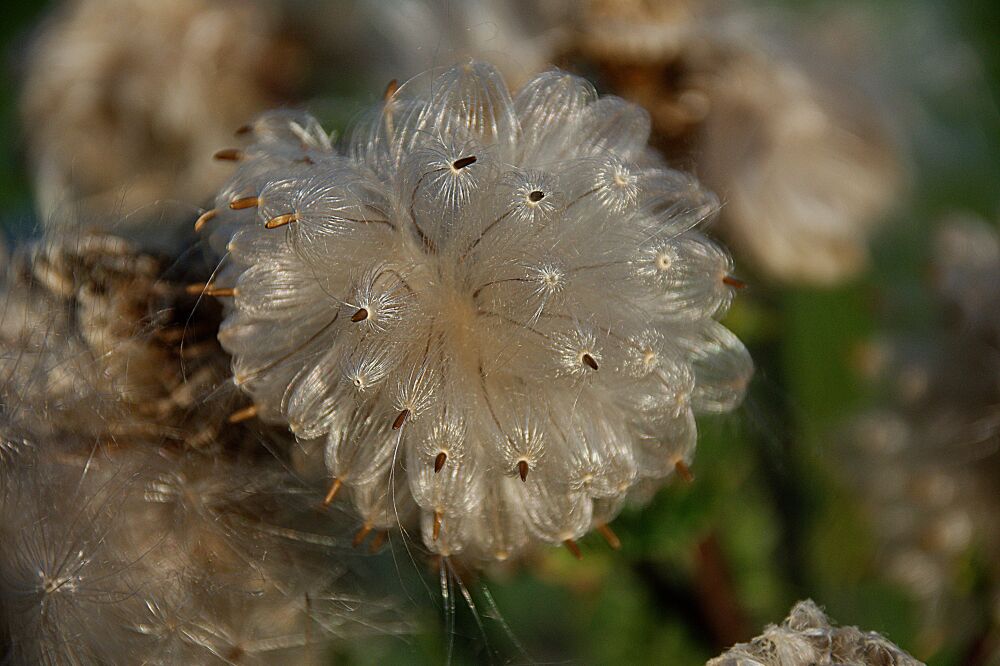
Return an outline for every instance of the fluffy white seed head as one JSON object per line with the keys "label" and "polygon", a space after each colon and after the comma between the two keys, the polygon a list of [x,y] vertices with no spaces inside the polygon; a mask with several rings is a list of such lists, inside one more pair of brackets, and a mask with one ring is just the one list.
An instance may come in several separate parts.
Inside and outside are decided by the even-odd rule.
{"label": "fluffy white seed head", "polygon": [[230,137],[233,129],[294,91],[299,68],[294,63],[299,54],[284,34],[279,12],[272,3],[202,0],[151,2],[144,0],[78,0],[60,4],[45,23],[27,59],[21,107],[40,216],[47,225],[108,227],[111,221],[124,233],[141,226],[143,244],[170,247],[177,243],[176,224],[218,189],[228,169],[205,156]]}
{"label": "fluffy white seed head", "polygon": [[[879,78],[877,61],[884,57],[885,41],[858,33],[857,24],[874,25],[873,17],[839,16],[837,10],[794,16],[778,11],[776,7],[730,0],[583,0],[565,5],[565,21],[576,21],[576,31],[562,50],[600,70],[609,89],[650,109],[657,143],[682,158],[694,160],[706,182],[727,202],[720,226],[728,241],[768,275],[785,281],[832,285],[859,273],[868,263],[868,240],[896,202],[905,183],[904,153],[893,128],[899,125],[898,104],[887,104],[892,86]],[[887,107],[897,108],[897,117],[889,118]],[[809,35],[808,44],[797,36]]]}
{"label": "fluffy white seed head", "polygon": [[[472,62],[417,78],[403,86],[353,132],[341,152],[318,136],[276,132],[262,135],[217,201],[212,244],[229,252],[216,283],[237,290],[220,338],[234,357],[235,378],[271,419],[288,421],[301,439],[325,438],[327,471],[367,507],[366,522],[379,522],[383,498],[420,507],[425,544],[433,551],[489,560],[508,558],[533,540],[560,543],[612,518],[631,487],[645,478],[663,479],[691,455],[695,437],[693,413],[726,411],[739,404],[753,367],[740,341],[716,321],[727,309],[735,286],[727,253],[693,230],[715,212],[718,202],[691,177],[666,169],[646,148],[650,123],[644,111],[615,97],[599,98],[589,83],[560,71],[543,72],[512,97],[498,73],[489,65]],[[257,126],[316,127],[312,118],[267,115]],[[391,493],[390,471],[407,485]],[[232,201],[255,197],[250,208]]]}
{"label": "fluffy white seed head", "polygon": [[723,654],[709,661],[707,666],[827,666],[846,664],[861,666],[917,666],[921,663],[880,634],[850,626],[836,626],[812,600],[797,602],[781,626],[771,625],[749,642],[737,644]]}

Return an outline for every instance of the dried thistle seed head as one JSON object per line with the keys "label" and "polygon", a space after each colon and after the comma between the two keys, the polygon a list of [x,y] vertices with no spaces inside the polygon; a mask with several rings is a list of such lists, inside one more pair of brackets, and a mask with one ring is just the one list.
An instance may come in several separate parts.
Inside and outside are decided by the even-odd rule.
{"label": "dried thistle seed head", "polygon": [[[357,590],[363,569],[343,558],[348,520],[318,520],[314,500],[278,465],[235,463],[197,453],[168,456],[149,442],[106,455],[87,456],[87,440],[72,442],[40,437],[36,458],[18,465],[16,481],[0,497],[0,536],[6,546],[0,552],[0,632],[10,639],[11,657],[18,663],[208,663],[223,655],[240,663],[312,663],[328,650],[331,641],[371,634],[392,634],[410,630],[391,603]],[[62,449],[71,453],[52,461]]]}
{"label": "dried thistle seed head", "polygon": [[120,228],[143,223],[142,240],[148,244],[153,236],[176,242],[178,227],[162,221],[178,222],[209,198],[224,180],[229,170],[210,154],[232,138],[233,129],[287,97],[297,79],[296,53],[282,34],[280,19],[270,3],[223,0],[174,0],[166,3],[141,0],[76,0],[62,5],[45,25],[32,48],[21,105],[35,179],[40,216],[49,225],[115,220]]}
{"label": "dried thistle seed head", "polygon": [[[513,98],[493,66],[472,62],[417,78],[396,91],[337,151],[313,131],[269,133],[247,150],[247,157],[217,200],[211,243],[229,253],[216,283],[236,290],[219,338],[234,358],[234,377],[261,408],[264,418],[287,422],[303,441],[325,438],[327,472],[379,521],[377,491],[404,507],[411,497],[421,510],[424,541],[435,552],[489,560],[509,558],[531,542],[564,543],[613,518],[630,488],[645,478],[663,480],[692,455],[696,434],[692,413],[729,411],[740,402],[753,368],[740,340],[717,322],[731,301],[730,260],[722,249],[692,230],[716,212],[717,200],[691,177],[664,168],[646,148],[650,122],[644,111],[615,97],[599,98],[587,81],[553,70],[533,78]],[[315,120],[269,115],[257,126],[315,127]],[[391,470],[409,488],[389,493]],[[277,226],[267,222],[290,214],[295,221]],[[229,205],[253,197],[254,209]]]}
{"label": "dried thistle seed head", "polygon": [[903,173],[899,152],[886,122],[860,87],[822,71],[810,70],[791,58],[778,56],[750,42],[739,57],[721,64],[703,76],[705,93],[711,105],[702,125],[700,142],[706,179],[727,199],[726,231],[735,247],[743,250],[765,271],[783,280],[803,280],[818,284],[835,284],[856,275],[867,266],[869,235],[885,218],[900,193]]}
{"label": "dried thistle seed head", "polygon": [[[654,142],[672,157],[695,161],[706,182],[727,202],[719,224],[731,243],[766,272],[780,279],[826,284],[843,281],[866,265],[868,237],[898,197],[904,170],[891,119],[879,105],[890,85],[868,85],[876,73],[871,59],[844,52],[844,31],[852,22],[808,19],[729,0],[662,0],[585,0],[575,15],[577,29],[564,51],[596,68],[612,91],[649,108],[653,118]],[[875,52],[885,47],[856,33],[852,46]],[[795,39],[796,32],[813,36],[808,45]]]}
{"label": "dried thistle seed head", "polygon": [[796,604],[784,622],[779,626],[771,625],[759,636],[746,643],[737,644],[725,653],[709,661],[707,666],[835,666],[841,664],[850,664],[860,666],[920,666],[920,662],[876,632],[863,631],[856,627],[837,627],[811,599]]}
{"label": "dried thistle seed head", "polygon": [[16,250],[0,279],[0,341],[4,352],[0,358],[0,415],[10,426],[0,450],[0,460],[15,450],[21,434],[89,436],[101,444],[138,438],[190,448],[248,446],[240,440],[240,429],[227,424],[227,418],[248,401],[229,384],[228,358],[215,338],[221,313],[215,302],[203,303],[202,288],[188,294],[189,269],[175,262],[167,273],[160,272],[166,263],[114,235],[53,229],[39,239]]}

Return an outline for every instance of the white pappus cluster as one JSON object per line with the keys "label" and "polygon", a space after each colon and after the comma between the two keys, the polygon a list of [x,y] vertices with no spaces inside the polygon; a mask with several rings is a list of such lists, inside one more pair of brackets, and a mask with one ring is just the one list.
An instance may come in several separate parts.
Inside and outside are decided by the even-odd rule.
{"label": "white pappus cluster", "polygon": [[707,666],[920,666],[920,662],[879,634],[850,626],[839,627],[811,600],[797,602],[781,626],[770,625],[758,636],[746,643],[737,644],[723,654],[709,661]]}
{"label": "white pappus cluster", "polygon": [[218,337],[234,358],[234,381],[250,394],[262,419],[288,423],[305,450],[321,452],[331,484],[329,497],[348,490],[367,530],[393,527],[418,511],[425,545],[438,554],[484,561],[508,559],[533,541],[567,544],[614,518],[636,483],[685,473],[696,443],[695,413],[729,411],[739,404],[753,371],[743,344],[718,322],[739,286],[728,253],[694,229],[717,211],[718,201],[692,177],[669,169],[647,147],[649,120],[645,111],[616,97],[599,97],[587,82],[558,70],[539,74],[512,97],[496,69],[473,61],[389,88],[383,104],[336,149],[314,118],[286,112],[269,113],[250,126],[255,142],[244,150],[224,152],[242,165],[197,226],[211,225],[213,246],[224,254],[222,268],[205,293],[233,298]]}

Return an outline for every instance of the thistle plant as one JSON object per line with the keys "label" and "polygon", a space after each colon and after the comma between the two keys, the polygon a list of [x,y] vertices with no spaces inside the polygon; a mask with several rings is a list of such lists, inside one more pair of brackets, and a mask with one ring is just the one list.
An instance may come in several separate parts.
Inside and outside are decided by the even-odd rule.
{"label": "thistle plant", "polygon": [[290,49],[277,3],[205,0],[178,0],[166,3],[143,0],[73,0],[57,3],[29,48],[20,103],[39,216],[45,224],[100,226],[112,220],[121,228],[140,229],[144,244],[177,245],[180,224],[196,206],[211,196],[228,175],[224,167],[198,158],[228,136],[233,126],[295,94],[298,80],[297,51]]}
{"label": "thistle plant", "polygon": [[917,666],[921,663],[879,634],[860,630],[856,627],[837,627],[813,601],[807,600],[796,604],[784,622],[779,626],[771,625],[759,636],[746,643],[736,645],[722,655],[708,662],[707,666],[835,666],[841,664],[850,664],[860,666]]}
{"label": "thistle plant", "polygon": [[283,431],[240,420],[219,384],[227,358],[215,341],[212,307],[192,312],[193,300],[181,284],[170,280],[155,259],[113,235],[50,231],[43,239],[17,251],[0,283],[0,543],[0,633],[3,659],[12,663],[67,664],[96,663],[315,663],[334,639],[361,633],[396,633],[411,628],[395,613],[395,606],[362,591],[363,568],[345,558],[350,542],[338,511],[317,512],[318,501],[281,460],[290,439]]}
{"label": "thistle plant", "polygon": [[578,553],[575,540],[597,526],[614,541],[608,525],[639,481],[663,482],[679,471],[687,475],[697,437],[694,415],[729,411],[739,404],[753,369],[741,341],[718,322],[740,286],[728,254],[696,229],[718,210],[718,201],[691,176],[670,169],[646,147],[651,124],[645,111],[616,97],[598,97],[588,82],[556,70],[537,75],[513,97],[492,65],[470,62],[389,88],[383,103],[337,147],[311,116],[286,112],[267,114],[246,128],[254,140],[245,150],[225,150],[219,155],[242,163],[196,227],[207,229],[223,263],[204,293],[226,298],[229,310],[218,337],[233,359],[234,382],[253,398],[252,413],[289,426],[314,466],[322,454],[330,484],[328,502],[346,489],[364,521],[360,535],[408,522],[410,509],[418,512],[424,544],[435,553],[478,561],[505,560],[534,542],[563,543]]}

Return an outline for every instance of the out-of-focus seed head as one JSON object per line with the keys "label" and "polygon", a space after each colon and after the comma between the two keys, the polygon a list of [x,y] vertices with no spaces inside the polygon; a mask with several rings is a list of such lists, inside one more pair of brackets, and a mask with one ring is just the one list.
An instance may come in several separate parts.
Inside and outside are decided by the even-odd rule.
{"label": "out-of-focus seed head", "polygon": [[218,441],[236,393],[225,389],[227,359],[214,338],[220,315],[213,303],[196,308],[199,296],[186,293],[183,270],[175,266],[169,275],[162,272],[165,262],[115,235],[57,229],[15,251],[0,280],[0,341],[4,348],[0,361],[0,412],[13,429],[0,451],[12,451],[19,438],[17,427],[31,434],[89,436],[102,445],[120,438],[141,437],[196,448]]}
{"label": "out-of-focus seed head", "polygon": [[[422,514],[424,543],[434,552],[486,560],[505,559],[533,541],[569,542],[615,516],[630,488],[644,478],[663,479],[692,457],[696,436],[692,413],[729,411],[739,404],[753,369],[741,341],[717,322],[729,306],[735,284],[728,254],[694,229],[715,213],[718,201],[689,176],[664,168],[646,148],[650,122],[644,111],[616,97],[599,97],[587,82],[557,70],[539,74],[512,97],[493,66],[471,62],[416,78],[395,91],[337,152],[312,118],[282,113],[257,121],[258,141],[216,202],[217,217],[210,222],[213,246],[228,253],[216,283],[234,294],[219,337],[232,356],[235,382],[250,393],[264,418],[287,422],[302,441],[325,440],[325,465],[336,486],[350,489],[368,527],[392,526],[411,497]],[[393,491],[391,474],[407,487]]]}
{"label": "out-of-focus seed head", "polygon": [[62,5],[44,26],[31,49],[21,106],[35,179],[40,217],[49,225],[115,221],[119,227],[128,228],[144,222],[142,237],[145,243],[175,241],[178,227],[173,225],[210,197],[226,177],[226,167],[210,158],[213,150],[251,117],[283,100],[296,86],[295,50],[284,40],[274,4],[256,2],[189,0],[150,2],[145,0],[73,0]]}
{"label": "out-of-focus seed head", "polygon": [[[586,0],[576,13],[576,37],[565,45],[569,53],[598,68],[611,90],[651,110],[655,141],[672,158],[695,162],[705,181],[727,202],[720,223],[730,243],[769,275],[785,280],[830,284],[849,278],[866,266],[868,237],[894,203],[902,181],[901,152],[879,104],[887,86],[881,84],[876,95],[865,89],[875,70],[869,62],[824,43],[829,24],[779,14],[773,7],[723,0],[647,2],[643,0]],[[807,45],[794,39],[796,32],[815,36]],[[836,44],[846,39],[841,21]]]}
{"label": "out-of-focus seed head", "polygon": [[759,636],[746,643],[737,644],[725,653],[708,662],[708,666],[833,666],[840,664],[855,664],[859,666],[920,666],[920,662],[879,634],[860,630],[856,627],[837,627],[813,601],[807,600],[796,604],[784,622],[779,626],[771,625]]}

